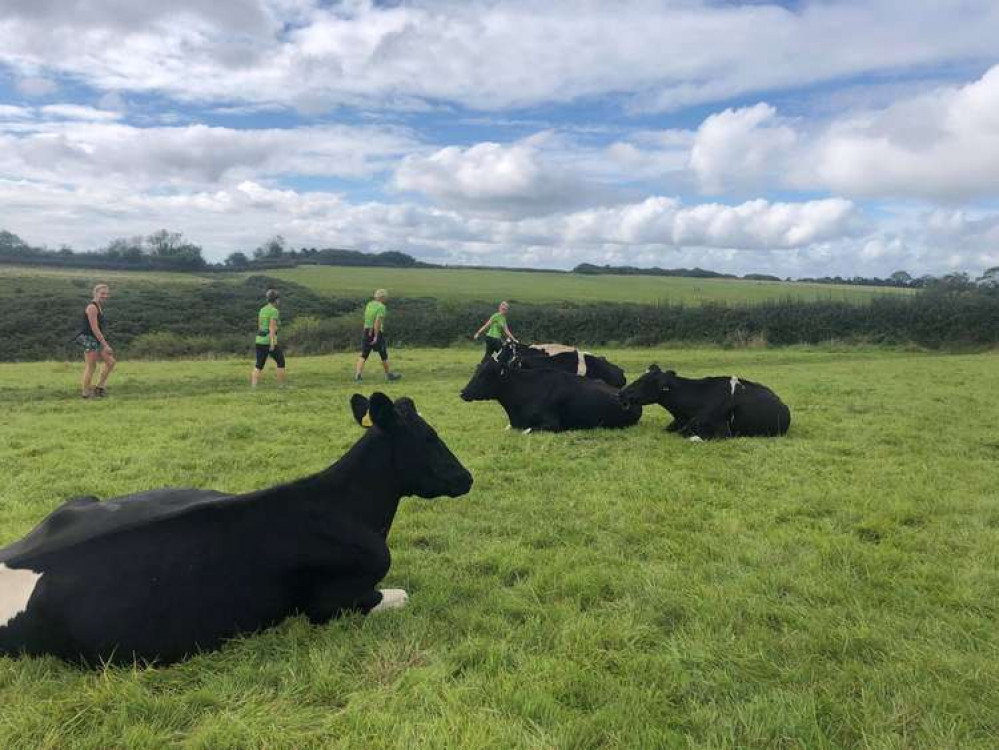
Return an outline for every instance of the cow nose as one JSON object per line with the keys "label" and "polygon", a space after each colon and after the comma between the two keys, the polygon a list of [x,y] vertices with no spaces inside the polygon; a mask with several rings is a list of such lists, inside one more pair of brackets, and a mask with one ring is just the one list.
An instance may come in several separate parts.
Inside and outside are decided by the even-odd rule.
{"label": "cow nose", "polygon": [[467,390],[468,389],[463,389],[460,393],[460,397],[465,401],[471,401],[471,399]]}

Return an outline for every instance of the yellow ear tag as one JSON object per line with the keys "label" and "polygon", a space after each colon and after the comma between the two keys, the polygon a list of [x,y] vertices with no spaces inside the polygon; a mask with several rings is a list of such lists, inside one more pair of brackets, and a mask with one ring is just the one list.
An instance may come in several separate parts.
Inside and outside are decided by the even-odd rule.
{"label": "yellow ear tag", "polygon": [[366,412],[364,416],[361,421],[361,426],[365,428],[370,428],[373,424],[370,416],[370,412]]}

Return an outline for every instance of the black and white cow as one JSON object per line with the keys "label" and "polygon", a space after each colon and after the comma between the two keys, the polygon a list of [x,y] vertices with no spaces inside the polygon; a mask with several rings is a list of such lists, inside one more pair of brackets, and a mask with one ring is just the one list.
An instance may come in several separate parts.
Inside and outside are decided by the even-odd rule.
{"label": "black and white cow", "polygon": [[666,430],[694,439],[706,439],[746,436],[780,436],[786,434],[790,424],[790,410],[772,390],[760,384],[735,377],[709,377],[698,379],[689,379],[677,376],[673,370],[663,371],[654,363],[646,373],[620,392],[620,399],[624,405],[659,403],[675,418]]}
{"label": "black and white cow", "polygon": [[0,654],[48,654],[89,663],[146,661],[173,662],[198,651],[217,648],[229,637],[266,628],[293,614],[302,612],[317,625],[347,611],[370,612],[402,606],[408,598],[403,590],[375,589],[390,568],[387,538],[401,497],[412,495],[427,498],[464,495],[472,487],[472,477],[406,397],[394,402],[379,392],[368,400],[358,394],[350,402],[355,419],[374,425],[341,459],[320,473],[283,485],[235,496],[209,490],[166,488],[100,502],[92,496],[68,500],[21,540],[0,550]]}
{"label": "black and white cow", "polygon": [[626,382],[624,370],[603,357],[568,346],[559,344],[542,344],[524,345],[517,342],[507,342],[497,356],[497,360],[502,364],[527,369],[555,369],[575,374],[581,377],[602,381],[616,388],[622,388]]}
{"label": "black and white cow", "polygon": [[503,366],[492,358],[487,358],[479,364],[472,378],[460,393],[464,401],[497,400],[507,413],[511,427],[527,431],[534,430],[557,431],[603,427],[614,428],[634,425],[641,418],[642,410],[638,405],[623,406],[618,397],[618,390],[598,380],[589,380],[555,369],[522,369]]}

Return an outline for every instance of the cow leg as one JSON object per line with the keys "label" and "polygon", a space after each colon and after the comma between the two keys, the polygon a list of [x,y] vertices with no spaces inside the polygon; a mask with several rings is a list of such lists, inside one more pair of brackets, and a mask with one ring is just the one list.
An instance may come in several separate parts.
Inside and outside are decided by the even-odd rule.
{"label": "cow leg", "polygon": [[330,578],[317,582],[313,587],[308,601],[302,610],[313,624],[321,624],[350,612],[358,612],[366,614],[383,606],[383,594],[374,588],[375,583],[368,577],[361,578],[355,574]]}
{"label": "cow leg", "polygon": [[665,429],[665,431],[671,433],[679,431],[681,429],[681,425],[678,420],[674,419]]}

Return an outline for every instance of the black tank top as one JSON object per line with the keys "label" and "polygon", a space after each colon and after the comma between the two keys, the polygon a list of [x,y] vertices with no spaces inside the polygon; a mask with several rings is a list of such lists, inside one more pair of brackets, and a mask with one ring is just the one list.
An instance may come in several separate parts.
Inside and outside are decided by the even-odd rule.
{"label": "black tank top", "polygon": [[101,305],[92,301],[85,307],[82,324],[81,334],[92,336],[94,335],[87,312],[87,310],[91,304],[95,305],[97,308],[97,317],[98,327],[102,334],[105,335],[105,321]]}

